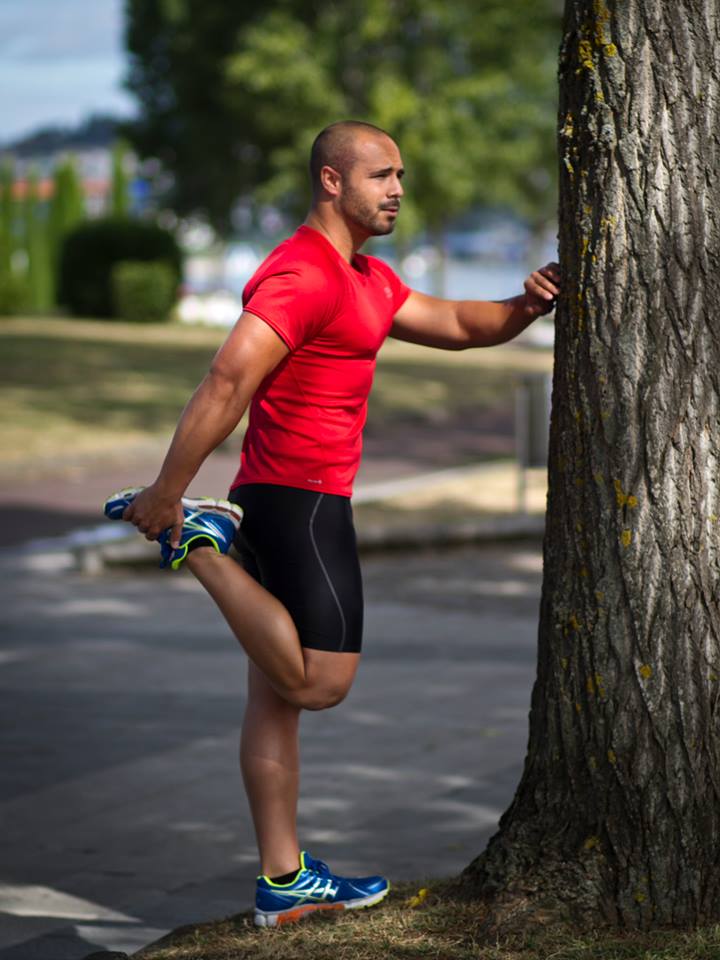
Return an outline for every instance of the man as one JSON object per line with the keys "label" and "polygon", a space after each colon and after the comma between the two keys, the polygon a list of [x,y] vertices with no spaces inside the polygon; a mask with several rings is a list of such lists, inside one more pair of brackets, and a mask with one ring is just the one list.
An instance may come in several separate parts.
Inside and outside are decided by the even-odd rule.
{"label": "man", "polygon": [[[212,596],[249,657],[248,699],[241,738],[241,767],[255,825],[262,871],[257,883],[256,923],[269,926],[295,919],[312,909],[366,907],[384,898],[390,886],[382,876],[345,880],[299,849],[296,831],[298,788],[298,721],[301,709],[323,710],[340,702],[351,687],[361,654],[362,588],[349,500],[360,456],[361,435],[377,352],[386,336],[443,349],[489,346],[510,340],[541,315],[550,311],[559,292],[558,267],[552,263],[528,277],[523,295],[501,302],[441,300],[408,289],[384,262],[357,252],[369,237],[392,233],[401,205],[403,169],[399,148],[387,133],[365,122],[338,122],[320,132],[311,150],[312,206],[305,223],[264,261],[245,289],[242,314],[183,413],[160,474],[149,488],[124,491],[107,501],[106,514],[132,522],[147,538],[161,540],[163,557],[175,568],[185,562]],[[239,469],[228,502],[183,500],[183,493],[205,458],[234,429],[249,403],[253,402]],[[233,536],[244,565],[226,555]]]}

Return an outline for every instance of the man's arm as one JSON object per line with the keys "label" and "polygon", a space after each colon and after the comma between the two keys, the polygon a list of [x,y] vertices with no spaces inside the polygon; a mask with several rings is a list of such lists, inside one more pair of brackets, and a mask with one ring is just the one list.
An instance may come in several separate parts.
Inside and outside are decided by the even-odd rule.
{"label": "man's arm", "polygon": [[172,527],[171,542],[177,544],[182,526],[183,514],[180,499],[205,459],[236,427],[255,391],[262,381],[288,353],[288,347],[265,322],[249,313],[243,313],[214,359],[209,372],[200,384],[184,409],[157,479],[137,496],[123,515],[150,539],[155,539],[164,530]]}
{"label": "man's arm", "polygon": [[454,301],[437,298],[413,291],[395,316],[390,335],[397,339],[442,349],[458,349],[496,345],[511,340],[538,317],[551,311],[559,291],[560,276],[558,263],[551,263],[530,275],[524,284],[526,293],[504,301]]}

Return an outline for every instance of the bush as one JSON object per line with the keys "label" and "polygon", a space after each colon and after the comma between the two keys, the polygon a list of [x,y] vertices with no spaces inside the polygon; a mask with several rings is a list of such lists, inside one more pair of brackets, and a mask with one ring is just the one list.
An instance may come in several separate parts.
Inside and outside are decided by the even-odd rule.
{"label": "bush", "polygon": [[114,317],[112,278],[113,266],[124,261],[163,261],[172,267],[176,285],[181,279],[182,257],[177,243],[170,232],[154,224],[125,218],[108,218],[83,223],[71,231],[63,240],[60,257],[58,296],[59,302],[73,313],[80,316],[101,317]]}
{"label": "bush", "polygon": [[26,279],[8,272],[0,273],[0,316],[10,316],[26,311],[30,305],[30,290]]}
{"label": "bush", "polygon": [[111,281],[114,311],[115,317],[132,322],[158,322],[167,320],[171,309],[176,300],[177,276],[171,265],[161,261],[122,261],[112,266]]}

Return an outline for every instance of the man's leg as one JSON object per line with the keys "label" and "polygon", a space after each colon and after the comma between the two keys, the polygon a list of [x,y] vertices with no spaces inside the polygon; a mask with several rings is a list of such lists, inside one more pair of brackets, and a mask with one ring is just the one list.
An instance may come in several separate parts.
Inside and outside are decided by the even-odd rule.
{"label": "man's leg", "polygon": [[316,710],[334,706],[346,696],[356,672],[359,659],[358,653],[339,653],[302,648],[295,624],[284,606],[257,582],[231,558],[217,554],[212,548],[201,547],[188,554],[187,565],[213,598],[251,661],[256,665],[279,696],[295,707]]}
{"label": "man's leg", "polygon": [[261,873],[273,877],[297,870],[299,862],[299,846],[297,837],[296,818],[299,787],[299,746],[298,741],[300,708],[289,703],[276,692],[258,668],[250,661],[248,665],[248,698],[244,716],[240,745],[240,765],[254,823],[261,865]]}
{"label": "man's leg", "polygon": [[[251,661],[248,666],[248,698],[243,724],[240,747],[240,764],[254,822],[261,864],[261,874],[272,877],[289,873],[298,869],[300,848],[297,839],[296,820],[299,785],[299,752],[298,739],[300,708],[289,703],[276,692],[259,669]],[[335,666],[335,657],[346,664],[341,671],[349,689],[359,657],[351,654],[328,654],[321,651],[305,650],[311,674]]]}

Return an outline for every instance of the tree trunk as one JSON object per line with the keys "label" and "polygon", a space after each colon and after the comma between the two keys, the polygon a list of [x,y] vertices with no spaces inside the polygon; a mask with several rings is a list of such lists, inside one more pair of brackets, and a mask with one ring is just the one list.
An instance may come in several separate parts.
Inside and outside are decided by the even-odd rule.
{"label": "tree trunk", "polygon": [[538,671],[531,704],[528,754],[517,794],[486,851],[465,870],[462,880],[469,889],[489,898],[500,921],[511,912],[568,915],[585,925],[603,922],[629,928],[665,924],[684,926],[720,919],[720,623],[718,579],[720,574],[720,122],[720,11],[715,0],[567,0],[560,57],[560,255],[564,286],[558,310]]}

